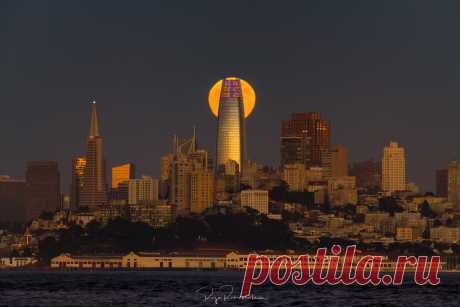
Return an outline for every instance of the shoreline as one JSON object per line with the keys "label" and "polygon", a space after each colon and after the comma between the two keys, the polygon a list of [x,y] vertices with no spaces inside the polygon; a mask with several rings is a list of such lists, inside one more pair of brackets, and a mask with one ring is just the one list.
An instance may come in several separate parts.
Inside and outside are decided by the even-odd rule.
{"label": "shoreline", "polygon": [[[51,272],[235,272],[235,273],[239,272],[244,273],[245,269],[223,268],[207,269],[209,268],[179,268],[175,269],[165,268],[62,268],[40,267],[19,267],[17,268],[0,268],[0,272],[18,272],[22,271]],[[438,273],[460,273],[460,269],[440,269]],[[391,273],[395,270],[387,269],[382,269],[379,273]],[[408,270],[407,273],[415,273],[411,270]],[[292,271],[300,271],[295,269]]]}

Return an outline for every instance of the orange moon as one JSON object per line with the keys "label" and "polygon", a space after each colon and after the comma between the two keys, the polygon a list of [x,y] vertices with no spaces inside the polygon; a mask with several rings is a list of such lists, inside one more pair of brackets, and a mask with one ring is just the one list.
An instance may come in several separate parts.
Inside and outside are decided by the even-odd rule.
{"label": "orange moon", "polygon": [[[244,108],[244,114],[245,118],[249,117],[255,106],[256,97],[255,92],[251,85],[246,81],[242,79],[235,77],[228,77],[224,79],[231,80],[235,80],[239,79],[241,84],[243,104]],[[208,99],[209,106],[214,116],[218,118],[218,113],[220,97],[222,85],[222,80],[218,80],[212,87],[209,92]]]}

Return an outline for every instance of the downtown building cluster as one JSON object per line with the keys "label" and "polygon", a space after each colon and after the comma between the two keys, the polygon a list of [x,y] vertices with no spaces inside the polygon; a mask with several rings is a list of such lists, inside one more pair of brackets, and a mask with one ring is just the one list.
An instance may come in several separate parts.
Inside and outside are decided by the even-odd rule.
{"label": "downtown building cluster", "polygon": [[[448,243],[460,243],[460,164],[451,161],[447,168],[436,171],[436,194],[425,195],[420,192],[416,185],[407,181],[406,170],[406,155],[404,147],[392,140],[383,148],[381,159],[348,163],[348,149],[343,145],[330,143],[330,122],[317,112],[294,113],[280,124],[280,167],[262,166],[248,159],[246,127],[246,119],[250,113],[245,107],[243,80],[236,78],[221,79],[217,109],[216,155],[212,156],[208,150],[200,147],[195,130],[190,138],[173,137],[171,151],[160,158],[161,173],[158,179],[144,175],[137,177],[134,163],[128,163],[112,166],[110,186],[107,179],[106,162],[95,102],[91,104],[90,131],[87,140],[86,155],[72,158],[72,180],[69,196],[62,196],[60,184],[60,175],[57,163],[52,161],[28,161],[25,181],[0,176],[0,202],[3,220],[32,221],[27,233],[40,229],[49,230],[65,228],[70,224],[78,224],[83,227],[94,220],[104,223],[119,217],[148,224],[155,229],[169,226],[179,216],[201,215],[214,211],[255,211],[270,218],[286,222],[295,235],[313,241],[326,236],[387,245],[396,242],[416,242],[428,239]],[[54,214],[51,218],[42,216],[45,210]]]}

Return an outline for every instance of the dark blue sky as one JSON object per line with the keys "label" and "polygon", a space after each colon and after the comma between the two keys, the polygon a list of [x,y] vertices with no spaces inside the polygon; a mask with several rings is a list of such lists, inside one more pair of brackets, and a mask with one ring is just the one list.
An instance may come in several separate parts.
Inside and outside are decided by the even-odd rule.
{"label": "dark blue sky", "polygon": [[0,140],[0,174],[23,176],[26,161],[37,159],[58,160],[66,191],[69,181],[72,156],[85,153],[85,142],[89,128],[89,96],[96,96],[108,166],[129,160],[136,162],[139,172],[159,176],[159,156],[169,151],[171,134],[190,135],[195,124],[202,145],[214,152],[216,124],[207,106],[207,93],[213,82],[227,75],[237,75],[252,83],[257,93],[257,105],[248,122],[249,155],[252,160],[278,165],[280,121],[292,112],[318,111],[332,122],[332,143],[342,143],[350,149],[350,161],[380,157],[385,142],[394,139],[406,147],[409,179],[428,189],[434,187],[434,170],[444,166],[449,160],[460,156],[459,83],[460,46],[458,37],[460,28],[459,10],[456,1],[266,1],[0,1]]}

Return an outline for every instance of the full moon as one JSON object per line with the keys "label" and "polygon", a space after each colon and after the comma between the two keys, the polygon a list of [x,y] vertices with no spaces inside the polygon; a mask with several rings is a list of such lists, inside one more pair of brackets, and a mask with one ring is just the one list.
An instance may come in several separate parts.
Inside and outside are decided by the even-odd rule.
{"label": "full moon", "polygon": [[[251,85],[246,81],[242,79],[235,77],[228,77],[224,79],[235,80],[239,79],[241,84],[243,104],[244,108],[244,114],[245,118],[249,117],[255,106],[255,102],[256,98],[255,92]],[[220,97],[221,93],[222,83],[223,80],[219,80],[214,84],[209,92],[208,99],[209,106],[214,116],[218,117],[218,113]]]}

